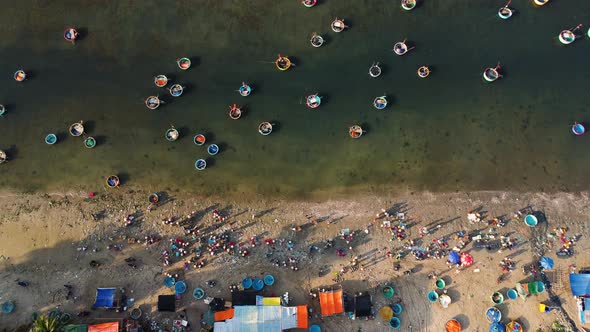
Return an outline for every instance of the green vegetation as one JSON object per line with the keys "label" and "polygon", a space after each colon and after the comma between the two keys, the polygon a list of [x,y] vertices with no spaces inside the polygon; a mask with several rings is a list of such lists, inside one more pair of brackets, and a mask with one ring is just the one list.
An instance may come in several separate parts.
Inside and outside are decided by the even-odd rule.
{"label": "green vegetation", "polygon": [[44,315],[36,318],[30,331],[31,332],[61,332],[63,329],[63,324],[58,315],[55,315],[51,317]]}

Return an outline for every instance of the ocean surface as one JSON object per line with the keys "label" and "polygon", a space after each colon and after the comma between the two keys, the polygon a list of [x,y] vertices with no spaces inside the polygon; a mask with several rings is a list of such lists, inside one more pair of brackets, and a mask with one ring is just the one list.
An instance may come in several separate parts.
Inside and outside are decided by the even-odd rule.
{"label": "ocean surface", "polygon": [[[202,194],[239,195],[259,194],[271,197],[311,197],[405,190],[455,191],[459,190],[576,191],[590,188],[590,136],[575,137],[569,130],[574,121],[590,123],[590,38],[586,35],[590,22],[590,0],[555,0],[540,9],[529,0],[514,0],[511,6],[517,13],[505,22],[496,15],[504,1],[423,0],[419,8],[405,13],[395,0],[320,0],[317,6],[308,10],[295,0],[108,1],[25,1],[12,2],[0,12],[0,103],[8,107],[0,121],[0,149],[7,151],[11,161],[0,166],[0,188],[31,191],[69,188],[103,190],[106,176],[117,173],[128,187],[159,191],[180,189]],[[175,100],[152,83],[155,74],[164,74],[186,87],[185,94]],[[70,137],[67,131],[70,124],[84,119],[88,135],[98,138],[96,149],[85,149],[82,138]],[[565,47],[557,41],[559,31],[584,23],[584,37]],[[193,145],[192,138],[197,133],[206,133],[209,142],[221,146],[218,156],[208,157],[206,147]],[[504,78],[490,84],[483,81],[482,71],[501,62]],[[272,63],[279,53],[290,56],[296,67],[280,73]],[[394,43],[406,39],[417,48],[401,57],[390,52]],[[65,27],[77,27],[83,36],[74,46],[62,39]],[[167,102],[154,112],[147,109],[142,101],[157,93]],[[313,112],[303,104],[306,95],[318,92],[323,104]],[[228,118],[228,106],[236,103],[244,107],[245,115],[237,121]],[[345,19],[350,28],[342,33],[331,32],[330,23],[336,17]],[[275,122],[275,131],[269,136],[261,136],[256,129],[261,121]],[[348,127],[360,123],[367,132],[358,140],[348,137]],[[372,107],[373,98],[387,94],[390,104],[379,112]],[[193,66],[187,71],[178,70],[175,60],[183,55],[192,58]],[[180,129],[181,139],[168,143],[163,134],[172,125]],[[327,44],[315,49],[308,42],[312,31],[323,35]],[[367,72],[373,61],[382,63],[383,75],[373,80]],[[254,87],[252,95],[244,99],[236,91],[243,80]],[[433,71],[428,79],[419,79],[415,72],[420,65],[430,65]],[[13,80],[13,73],[22,67],[31,77],[21,84]],[[44,143],[44,136],[53,132],[59,135],[59,142],[51,147]],[[194,161],[206,157],[209,168],[197,172]]]}

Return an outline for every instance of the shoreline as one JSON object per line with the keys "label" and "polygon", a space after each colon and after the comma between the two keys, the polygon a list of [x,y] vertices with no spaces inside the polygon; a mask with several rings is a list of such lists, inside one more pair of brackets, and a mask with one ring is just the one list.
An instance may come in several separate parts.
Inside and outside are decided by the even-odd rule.
{"label": "shoreline", "polygon": [[[190,287],[205,287],[205,280],[216,279],[217,287],[205,290],[213,296],[229,297],[228,283],[237,283],[246,275],[273,273],[278,281],[273,293],[289,292],[293,304],[308,304],[312,310],[310,324],[319,324],[329,330],[356,331],[358,327],[368,331],[381,331],[385,328],[378,317],[374,320],[351,323],[346,317],[317,318],[317,300],[309,299],[308,290],[333,284],[333,273],[346,266],[349,258],[336,256],[331,249],[324,249],[325,240],[335,238],[341,229],[347,228],[359,234],[348,251],[347,245],[336,240],[334,246],[360,257],[363,270],[342,274],[342,284],[346,292],[370,291],[376,313],[387,302],[379,293],[380,285],[393,284],[396,296],[407,308],[402,315],[402,330],[411,324],[414,331],[438,331],[446,320],[456,317],[467,322],[467,331],[487,328],[482,311],[491,305],[489,294],[527,278],[519,269],[534,260],[533,239],[545,233],[534,233],[522,224],[510,222],[500,233],[514,232],[525,241],[512,252],[518,267],[506,281],[496,286],[497,263],[507,253],[483,252],[468,245],[466,249],[474,255],[476,263],[466,270],[448,270],[443,259],[419,261],[407,256],[400,261],[401,271],[392,271],[393,260],[385,257],[385,252],[400,247],[403,243],[389,241],[390,235],[372,219],[384,208],[392,213],[403,212],[408,224],[408,238],[419,239],[418,227],[442,225],[437,232],[424,238],[426,244],[435,237],[448,236],[451,246],[456,245],[450,236],[460,230],[474,231],[486,227],[482,224],[469,225],[465,214],[480,207],[487,212],[487,218],[511,214],[528,206],[545,214],[549,223],[544,229],[547,233],[556,227],[569,227],[571,233],[589,234],[586,223],[590,214],[590,197],[587,192],[550,194],[540,193],[481,192],[449,193],[410,192],[393,196],[365,195],[353,198],[318,201],[287,201],[280,199],[245,197],[241,200],[201,197],[188,193],[168,192],[161,206],[147,213],[149,192],[120,190],[89,197],[87,192],[60,192],[29,194],[0,192],[0,207],[3,213],[0,217],[0,287],[3,299],[13,299],[18,307],[11,317],[11,328],[28,323],[33,312],[46,312],[58,307],[73,314],[88,309],[94,298],[94,287],[123,287],[132,292],[137,307],[158,321],[172,316],[154,311],[157,295],[171,293],[162,284],[163,272],[179,272]],[[168,247],[168,239],[187,238],[194,249],[195,242],[179,227],[162,224],[161,220],[170,216],[182,218],[193,214],[193,225],[208,227],[213,225],[211,214],[215,208],[228,219],[215,231],[229,231],[236,242],[248,243],[250,236],[290,240],[296,244],[292,252],[278,246],[273,258],[297,257],[299,272],[274,266],[266,256],[267,250],[264,245],[250,249],[251,255],[245,258],[224,253],[210,257],[202,269],[182,269],[183,261],[174,259],[169,266],[162,266],[160,253]],[[549,325],[555,316],[537,314],[534,303],[547,300],[546,293],[526,302],[507,301],[501,308],[512,318],[519,318],[529,332]],[[425,295],[432,283],[427,276],[431,271],[449,280],[449,292],[456,300],[446,309],[428,304]],[[576,263],[581,268],[590,264],[584,253],[590,248],[590,240],[583,236],[576,245],[576,256],[566,260],[555,260],[563,272],[569,264]],[[189,296],[182,296],[181,307],[187,310],[191,324],[195,329],[206,306]],[[567,284],[554,287],[567,313],[578,323]],[[153,245],[129,244],[124,237],[160,236],[162,241]],[[101,317],[125,317],[125,313],[118,314],[96,310],[88,318],[76,318],[76,321],[95,322]],[[125,228],[122,221],[131,212],[137,212],[137,224]],[[74,286],[74,298],[66,299],[63,289],[64,283]],[[138,268],[131,268],[123,261],[127,256],[137,259]],[[29,281],[31,285],[24,289],[14,283],[16,279]],[[311,246],[321,247],[320,253],[312,256],[307,249]],[[316,226],[309,226],[308,215],[320,221]],[[318,276],[318,270],[326,266],[331,272]],[[88,265],[93,259],[102,263],[95,269]],[[555,247],[545,253],[555,259]],[[303,228],[299,233],[291,230],[297,224]],[[402,273],[409,269],[417,270],[409,276]],[[105,249],[120,244],[121,250]],[[92,216],[100,213],[98,221]]]}

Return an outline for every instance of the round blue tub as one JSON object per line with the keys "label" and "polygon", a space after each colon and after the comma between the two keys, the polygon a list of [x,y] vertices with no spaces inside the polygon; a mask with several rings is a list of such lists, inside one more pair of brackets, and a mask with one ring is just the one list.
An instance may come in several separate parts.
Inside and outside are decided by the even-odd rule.
{"label": "round blue tub", "polygon": [[261,279],[256,278],[256,279],[253,280],[253,282],[252,286],[254,290],[259,291],[263,289],[264,287],[264,281]]}
{"label": "round blue tub", "polygon": [[393,317],[389,322],[389,326],[393,329],[399,329],[401,325],[401,322],[399,318],[395,317]]}
{"label": "round blue tub", "polygon": [[274,276],[269,274],[264,277],[264,284],[268,286],[270,286],[274,284],[275,280]]}
{"label": "round blue tub", "polygon": [[253,281],[251,278],[244,278],[242,281],[242,287],[245,289],[250,289],[252,287]]}

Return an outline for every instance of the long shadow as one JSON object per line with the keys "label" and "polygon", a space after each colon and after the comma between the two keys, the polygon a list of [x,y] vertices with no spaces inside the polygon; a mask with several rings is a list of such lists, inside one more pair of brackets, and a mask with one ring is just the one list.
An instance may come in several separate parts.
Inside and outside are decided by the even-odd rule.
{"label": "long shadow", "polygon": [[467,332],[467,328],[468,330],[470,324],[470,320],[469,317],[463,314],[460,314],[453,318],[456,320],[462,325],[462,329],[465,329]]}
{"label": "long shadow", "polygon": [[254,216],[256,218],[260,218],[267,214],[271,213],[276,210],[276,207],[273,207],[254,213],[253,217]]}

